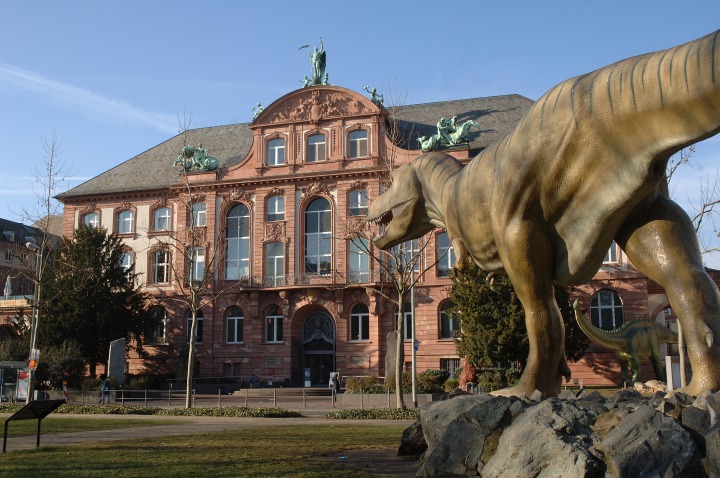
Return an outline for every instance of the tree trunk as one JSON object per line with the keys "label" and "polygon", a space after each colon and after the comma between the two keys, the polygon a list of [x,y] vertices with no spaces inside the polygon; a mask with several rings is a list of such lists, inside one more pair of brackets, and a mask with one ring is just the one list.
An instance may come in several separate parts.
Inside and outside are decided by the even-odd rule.
{"label": "tree trunk", "polygon": [[404,363],[404,342],[403,338],[404,316],[404,312],[401,305],[399,309],[397,324],[396,349],[395,379],[396,399],[396,408],[401,409],[405,409],[404,397],[402,383],[402,374]]}
{"label": "tree trunk", "polygon": [[186,387],[186,395],[185,408],[192,408],[192,385],[194,365],[195,348],[196,340],[197,318],[197,310],[193,307],[192,314],[191,328],[190,332],[187,364]]}

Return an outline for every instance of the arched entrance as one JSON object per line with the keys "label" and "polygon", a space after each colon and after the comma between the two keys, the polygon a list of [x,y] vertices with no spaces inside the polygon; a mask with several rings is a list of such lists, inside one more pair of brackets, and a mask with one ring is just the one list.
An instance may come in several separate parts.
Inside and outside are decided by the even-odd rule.
{"label": "arched entrance", "polygon": [[327,386],[329,379],[329,373],[335,369],[335,330],[333,321],[330,315],[324,312],[314,312],[305,319],[302,329],[302,337],[304,364],[304,368],[310,368],[310,380],[312,385],[318,385]]}

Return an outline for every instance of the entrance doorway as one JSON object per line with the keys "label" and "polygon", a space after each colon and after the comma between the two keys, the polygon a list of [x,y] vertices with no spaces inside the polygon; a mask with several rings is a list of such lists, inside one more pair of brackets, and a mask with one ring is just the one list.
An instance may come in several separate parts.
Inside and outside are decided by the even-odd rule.
{"label": "entrance doorway", "polygon": [[321,312],[314,312],[305,320],[302,330],[302,337],[304,361],[304,368],[309,368],[311,385],[316,386],[327,386],[329,381],[329,376],[330,372],[335,371],[335,343],[334,324],[332,319],[327,313]]}

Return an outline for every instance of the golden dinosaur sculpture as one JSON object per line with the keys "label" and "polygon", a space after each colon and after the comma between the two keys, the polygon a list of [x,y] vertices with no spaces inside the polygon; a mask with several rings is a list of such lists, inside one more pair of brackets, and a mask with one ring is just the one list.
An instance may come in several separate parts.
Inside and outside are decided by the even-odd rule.
{"label": "golden dinosaur sculpture", "polygon": [[666,380],[665,370],[659,348],[659,343],[678,343],[678,334],[667,327],[652,321],[638,320],[625,323],[616,330],[610,331],[603,330],[595,327],[586,320],[579,308],[578,302],[576,299],[573,306],[577,323],[590,340],[597,344],[614,351],[620,363],[623,383],[628,380],[628,367],[632,372],[632,378],[634,382],[638,381],[641,369],[641,361],[650,359],[657,379],[662,381]]}
{"label": "golden dinosaur sculpture", "polygon": [[682,148],[720,132],[720,31],[675,48],[627,59],[557,85],[541,97],[511,133],[476,156],[465,166],[450,156],[433,151],[392,172],[393,185],[370,206],[368,221],[387,225],[373,243],[382,250],[420,236],[437,227],[446,228],[457,253],[469,255],[484,270],[508,275],[525,309],[530,348],[527,365],[517,386],[500,392],[507,395],[530,396],[537,388],[545,397],[559,394],[562,376],[571,377],[564,355],[564,327],[553,293],[554,283],[566,285],[586,283],[596,272],[614,239],[638,269],[664,288],[685,334],[693,375],[684,392],[691,394],[720,389],[720,293],[703,266],[697,238],[687,214],[669,198],[664,177],[668,158]]}

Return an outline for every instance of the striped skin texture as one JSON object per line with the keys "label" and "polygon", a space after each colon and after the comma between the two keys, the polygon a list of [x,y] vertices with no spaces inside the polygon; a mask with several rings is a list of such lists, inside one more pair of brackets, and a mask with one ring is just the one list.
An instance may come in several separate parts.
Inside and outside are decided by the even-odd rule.
{"label": "striped skin texture", "polygon": [[685,331],[693,377],[685,392],[692,394],[720,389],[720,295],[703,267],[696,235],[686,213],[668,197],[664,176],[668,158],[682,148],[720,132],[720,30],[692,42],[662,51],[630,58],[559,84],[542,96],[510,134],[484,150],[464,167],[443,153],[427,153],[393,172],[393,186],[370,207],[369,218],[376,221],[388,210],[394,211],[386,236],[374,242],[381,249],[414,238],[435,227],[445,227],[460,258],[470,257],[487,271],[508,274],[524,306],[530,343],[529,360],[518,386],[502,393],[529,396],[537,389],[547,396],[559,394],[562,376],[570,377],[563,350],[564,328],[553,294],[553,283],[568,285],[585,283],[596,273],[612,241],[616,240],[636,267],[666,289],[668,298]]}

